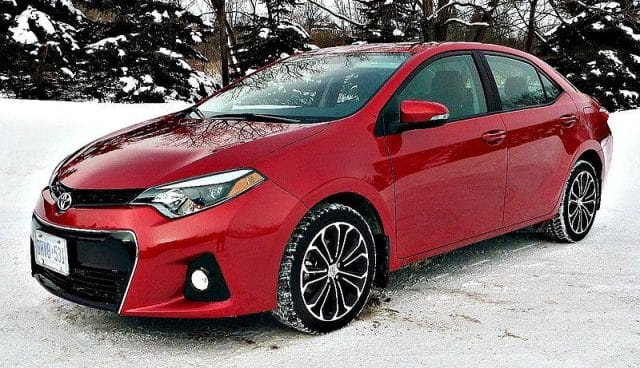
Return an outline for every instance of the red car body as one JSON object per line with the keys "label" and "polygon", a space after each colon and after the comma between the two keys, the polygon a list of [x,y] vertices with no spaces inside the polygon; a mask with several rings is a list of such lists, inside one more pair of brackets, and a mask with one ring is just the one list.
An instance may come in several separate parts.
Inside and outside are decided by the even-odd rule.
{"label": "red car body", "polygon": [[[376,52],[412,54],[364,107],[352,115],[336,121],[312,124],[288,124],[242,121],[230,127],[219,120],[205,121],[169,115],[111,134],[70,157],[61,168],[59,180],[67,187],[88,190],[145,188],[215,172],[251,167],[268,178],[259,186],[219,206],[179,219],[166,218],[153,207],[134,205],[93,208],[74,207],[63,213],[59,212],[48,188],[44,189],[34,211],[35,219],[52,228],[72,230],[127,230],[136,235],[137,251],[131,277],[117,312],[124,316],[199,318],[226,317],[272,310],[276,307],[278,272],[284,248],[296,225],[312,206],[330,197],[367,201],[374,210],[388,241],[388,272],[417,261],[549,219],[557,212],[566,179],[577,160],[584,156],[597,163],[601,179],[605,178],[611,156],[611,136],[606,121],[607,116],[598,103],[576,89],[544,62],[526,53],[500,46],[471,43],[441,43],[350,46],[314,51],[320,53]],[[564,92],[551,104],[508,112],[496,111],[433,129],[417,129],[391,135],[376,135],[376,122],[381,109],[410,74],[429,59],[449,53],[482,51],[499,53],[527,60],[553,79]],[[184,297],[186,267],[194,257],[205,252],[214,254],[231,296],[220,302],[199,302]]]}

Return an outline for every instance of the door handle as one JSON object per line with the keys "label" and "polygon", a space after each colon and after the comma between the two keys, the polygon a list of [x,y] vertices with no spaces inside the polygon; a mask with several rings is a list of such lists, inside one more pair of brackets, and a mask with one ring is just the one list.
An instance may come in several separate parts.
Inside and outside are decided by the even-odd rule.
{"label": "door handle", "polygon": [[566,128],[570,128],[571,127],[577,122],[577,118],[575,114],[568,114],[560,117],[559,120],[560,120],[562,125]]}
{"label": "door handle", "polygon": [[505,130],[491,130],[482,134],[481,137],[487,144],[492,145],[497,145],[501,143],[505,140],[507,133]]}

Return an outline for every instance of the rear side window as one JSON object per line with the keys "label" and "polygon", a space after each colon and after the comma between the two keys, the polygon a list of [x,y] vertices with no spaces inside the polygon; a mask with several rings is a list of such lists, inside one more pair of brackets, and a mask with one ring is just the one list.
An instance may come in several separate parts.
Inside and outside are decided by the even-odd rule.
{"label": "rear side window", "polygon": [[454,120],[481,114],[487,112],[487,106],[482,84],[473,59],[471,55],[456,55],[436,60],[417,73],[413,78],[398,95],[398,103],[407,100],[421,100],[441,103],[447,107],[450,113],[450,118]]}
{"label": "rear side window", "polygon": [[492,55],[486,55],[486,59],[496,82],[502,104],[503,110],[509,110],[544,104],[547,100],[538,72],[533,66],[525,62],[511,58]]}
{"label": "rear side window", "polygon": [[543,74],[540,74],[546,97],[546,102],[551,102],[557,98],[560,94],[561,92],[558,86]]}

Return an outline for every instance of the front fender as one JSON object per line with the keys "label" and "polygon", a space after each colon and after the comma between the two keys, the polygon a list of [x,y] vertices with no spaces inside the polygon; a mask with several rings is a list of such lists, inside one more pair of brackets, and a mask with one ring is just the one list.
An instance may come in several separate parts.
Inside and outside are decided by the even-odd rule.
{"label": "front fender", "polygon": [[339,194],[356,194],[365,198],[373,205],[379,216],[385,233],[389,238],[390,247],[389,262],[389,270],[393,271],[399,268],[400,264],[395,247],[396,241],[395,215],[394,198],[385,198],[382,193],[370,184],[362,180],[354,178],[344,177],[329,181],[309,192],[299,199],[306,207],[310,208],[323,201],[327,198]]}

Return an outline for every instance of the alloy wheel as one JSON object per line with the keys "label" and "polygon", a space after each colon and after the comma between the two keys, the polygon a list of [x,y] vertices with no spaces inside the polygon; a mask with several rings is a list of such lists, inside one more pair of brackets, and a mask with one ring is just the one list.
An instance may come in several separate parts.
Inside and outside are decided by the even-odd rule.
{"label": "alloy wheel", "polygon": [[324,227],[314,236],[304,254],[299,283],[304,304],[308,312],[321,321],[335,321],[343,317],[353,309],[360,299],[365,289],[369,275],[369,254],[365,239],[359,230],[351,224],[344,222],[334,222]]}
{"label": "alloy wheel", "polygon": [[588,230],[595,216],[597,205],[597,187],[595,179],[591,173],[587,171],[581,171],[575,178],[571,185],[568,204],[568,216],[570,229],[577,234],[582,234]]}

